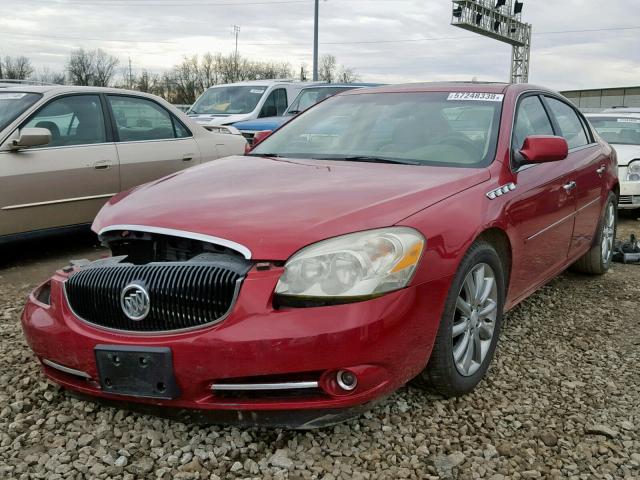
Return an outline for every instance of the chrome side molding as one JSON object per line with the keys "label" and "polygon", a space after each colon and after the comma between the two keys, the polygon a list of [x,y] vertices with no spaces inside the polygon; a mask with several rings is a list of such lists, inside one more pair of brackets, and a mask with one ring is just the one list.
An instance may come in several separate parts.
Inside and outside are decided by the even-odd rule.
{"label": "chrome side molding", "polygon": [[87,380],[91,380],[91,376],[85,372],[67,367],[64,366],[50,360],[46,359],[42,359],[42,363],[52,368],[62,372],[68,374],[80,377]]}
{"label": "chrome side molding", "polygon": [[294,382],[272,383],[261,383],[229,384],[219,383],[211,385],[211,390],[216,391],[271,391],[282,390],[305,389],[311,389],[318,388],[319,385],[317,381],[308,381],[304,382]]}
{"label": "chrome side molding", "polygon": [[493,200],[512,191],[516,189],[516,184],[512,183],[509,183],[509,184],[502,186],[487,193],[486,196],[491,200]]}

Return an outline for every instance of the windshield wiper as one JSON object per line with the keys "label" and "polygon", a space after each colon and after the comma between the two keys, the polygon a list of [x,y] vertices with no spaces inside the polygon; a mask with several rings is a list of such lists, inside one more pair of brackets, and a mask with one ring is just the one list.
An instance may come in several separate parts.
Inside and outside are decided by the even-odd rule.
{"label": "windshield wiper", "polygon": [[351,156],[346,156],[342,157],[338,156],[314,157],[314,159],[323,160],[333,160],[348,161],[361,162],[380,163],[393,164],[416,165],[420,165],[420,162],[408,160],[383,157],[360,155],[355,155]]}

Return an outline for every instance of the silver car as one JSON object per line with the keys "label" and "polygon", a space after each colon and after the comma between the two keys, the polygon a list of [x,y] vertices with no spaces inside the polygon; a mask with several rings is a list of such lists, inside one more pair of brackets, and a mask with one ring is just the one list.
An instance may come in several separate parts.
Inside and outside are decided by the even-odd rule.
{"label": "silver car", "polygon": [[56,230],[87,226],[106,201],[116,193],[200,163],[244,152],[246,142],[237,129],[222,127],[213,132],[207,131],[182,112],[160,98],[149,94],[124,90],[90,87],[17,85],[0,83],[0,243]]}

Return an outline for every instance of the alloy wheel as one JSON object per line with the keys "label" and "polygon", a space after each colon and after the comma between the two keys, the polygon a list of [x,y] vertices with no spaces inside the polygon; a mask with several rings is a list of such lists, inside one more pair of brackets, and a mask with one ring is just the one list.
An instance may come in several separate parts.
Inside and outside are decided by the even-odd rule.
{"label": "alloy wheel", "polygon": [[452,329],[453,358],[457,371],[463,376],[468,377],[476,373],[482,365],[490,349],[493,337],[498,310],[498,289],[494,270],[487,263],[480,263],[472,268],[466,276],[457,298]]}
{"label": "alloy wheel", "polygon": [[602,262],[606,264],[609,262],[613,251],[615,231],[615,208],[613,204],[609,202],[606,212],[603,227],[601,243]]}

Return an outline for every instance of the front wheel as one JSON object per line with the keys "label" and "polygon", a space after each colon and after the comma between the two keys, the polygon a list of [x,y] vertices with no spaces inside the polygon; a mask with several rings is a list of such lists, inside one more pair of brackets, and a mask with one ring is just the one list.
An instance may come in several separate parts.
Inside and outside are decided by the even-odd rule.
{"label": "front wheel", "polygon": [[617,226],[617,199],[614,193],[609,193],[602,217],[599,224],[595,242],[591,249],[572,266],[572,270],[587,274],[600,275],[606,274],[611,265],[615,242]]}
{"label": "front wheel", "polygon": [[493,357],[500,331],[505,293],[505,283],[502,262],[494,247],[486,242],[479,241],[472,246],[463,259],[451,285],[441,322],[430,359],[426,368],[416,380],[427,387],[447,396],[457,396],[470,392],[483,378]]}

